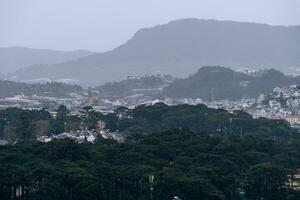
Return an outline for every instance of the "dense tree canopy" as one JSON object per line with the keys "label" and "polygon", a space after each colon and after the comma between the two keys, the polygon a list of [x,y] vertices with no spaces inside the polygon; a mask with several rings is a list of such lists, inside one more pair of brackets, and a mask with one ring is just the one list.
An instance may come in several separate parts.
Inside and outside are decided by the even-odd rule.
{"label": "dense tree canopy", "polygon": [[151,75],[153,76],[133,77],[128,77],[128,78],[118,82],[112,82],[96,87],[95,86],[95,90],[98,90],[101,97],[108,98],[118,98],[131,95],[143,93],[143,94],[154,95],[161,95],[160,92],[159,88],[162,88],[170,83],[173,79],[171,76],[167,75],[161,76],[163,75]]}
{"label": "dense tree canopy", "polygon": [[107,121],[107,128],[124,132],[127,136],[136,133],[149,133],[162,131],[177,128],[186,128],[194,132],[203,133],[207,135],[221,136],[232,135],[258,135],[261,137],[277,138],[282,139],[296,137],[295,130],[291,128],[287,122],[283,120],[270,120],[263,118],[257,119],[253,119],[251,115],[242,111],[237,111],[230,113],[221,109],[212,109],[202,104],[200,105],[186,105],[168,106],[162,103],[158,103],[150,106],[143,105],[139,106],[134,109],[118,109],[112,114],[105,116],[103,120]]}
{"label": "dense tree canopy", "polygon": [[51,116],[49,112],[43,109],[41,110],[25,110],[17,108],[8,108],[8,109],[0,111],[0,138],[4,138],[13,140],[16,139],[24,139],[35,138],[38,132],[39,132],[38,129],[40,125],[42,129],[45,129],[45,124],[44,126],[42,122],[46,122],[50,120]]}
{"label": "dense tree canopy", "polygon": [[[56,111],[56,116],[51,116],[49,112],[45,110],[25,110],[14,108],[0,111],[0,138],[4,136],[8,138],[14,137],[18,139],[34,139],[36,135],[53,133],[58,134],[67,131],[75,131],[80,128],[95,129],[99,120],[106,122],[106,128],[112,131],[117,131],[125,136],[129,139],[136,139],[143,135],[167,130],[175,128],[186,128],[192,131],[208,135],[222,137],[230,135],[242,136],[245,135],[255,135],[266,138],[279,139],[289,139],[297,137],[296,130],[291,128],[287,122],[283,120],[271,120],[263,118],[253,119],[251,115],[242,111],[237,111],[230,113],[221,109],[211,109],[204,105],[186,105],[168,106],[162,103],[158,103],[150,106],[140,105],[133,109],[129,109],[125,107],[120,107],[113,113],[105,115],[101,113],[94,111],[91,106],[84,107],[81,112],[81,115],[71,115],[69,110],[64,106],[60,106]],[[41,125],[40,121],[44,121],[43,126],[47,125],[48,129],[41,127],[45,131],[40,131]]]}
{"label": "dense tree canopy", "polygon": [[70,93],[75,92],[83,92],[83,90],[80,86],[76,85],[72,85],[63,83],[55,83],[57,82],[41,84],[39,83],[34,84],[20,83],[9,81],[0,80],[0,98],[13,97],[13,96],[23,94],[29,96],[33,95],[48,96],[55,96],[59,97],[61,96],[65,96]]}
{"label": "dense tree canopy", "polygon": [[154,199],[167,200],[177,196],[185,200],[196,200],[201,199],[206,200],[241,199],[245,197],[249,199],[270,199],[274,200],[299,199],[299,193],[286,187],[288,177],[294,173],[296,168],[300,166],[300,144],[299,140],[277,141],[247,136],[241,138],[233,136],[221,138],[210,137],[183,129],[176,129],[148,135],[139,141],[127,141],[120,143],[110,140],[99,138],[95,144],[85,143],[79,144],[69,140],[59,140],[48,143],[26,142],[10,146],[0,147],[0,199],[10,199],[12,194],[15,195],[17,190],[21,190],[24,199],[103,199],[111,200],[144,199],[149,199],[149,186],[148,177],[151,173],[155,176],[153,185],[154,189],[153,195]]}
{"label": "dense tree canopy", "polygon": [[[177,196],[184,200],[226,200],[258,199],[277,200],[295,200],[300,198],[299,192],[288,187],[288,183],[300,166],[300,141],[297,131],[282,120],[254,119],[247,113],[240,111],[229,113],[224,110],[211,109],[203,105],[192,106],[188,105],[169,106],[159,103],[151,106],[141,105],[132,110],[122,106],[113,113],[106,115],[94,111],[92,107],[84,107],[80,116],[72,115],[65,106],[60,106],[55,116],[51,116],[46,110],[25,110],[14,108],[8,109],[0,112],[0,130],[2,134],[10,131],[11,136],[18,138],[17,143],[13,145],[0,146],[0,199],[59,199],[63,200],[90,199],[113,200],[141,200],[148,199],[150,195],[149,175],[154,175],[153,192],[153,199],[167,200]],[[42,122],[48,122],[48,129],[56,134],[66,131],[82,128],[94,129],[98,120],[106,121],[106,128],[112,131],[118,131],[126,136],[126,140],[121,143],[99,137],[94,144],[86,142],[79,144],[71,140],[57,140],[47,143],[40,143],[34,140]]]}

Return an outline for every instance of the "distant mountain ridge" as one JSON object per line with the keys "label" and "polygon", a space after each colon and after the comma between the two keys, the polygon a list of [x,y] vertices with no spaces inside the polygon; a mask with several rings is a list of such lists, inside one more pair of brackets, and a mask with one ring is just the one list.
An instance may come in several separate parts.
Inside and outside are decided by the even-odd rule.
{"label": "distant mountain ridge", "polygon": [[272,91],[276,87],[280,87],[295,84],[300,85],[300,76],[293,77],[284,75],[283,73],[274,69],[263,70],[253,75],[235,71],[229,68],[214,66],[209,67],[201,67],[196,73],[189,76],[188,78],[178,79],[173,82],[162,91],[165,96],[176,98],[200,98],[206,100],[219,100],[224,99],[235,100],[243,98],[250,98],[257,97],[261,94],[267,94]]}
{"label": "distant mountain ridge", "polygon": [[94,53],[86,50],[64,51],[53,50],[45,49],[36,49],[24,47],[18,47],[0,47],[0,69],[1,69],[0,73],[12,73],[24,67],[32,65],[38,65],[45,64],[49,65],[58,63],[78,59],[92,54]]}
{"label": "distant mountain ridge", "polygon": [[156,74],[167,74],[182,77],[194,72],[201,66],[216,65],[229,66],[235,68],[241,67],[256,68],[275,68],[285,71],[290,68],[295,68],[300,67],[300,26],[272,26],[264,24],[224,21],[189,19],[183,19],[170,22],[170,23],[140,30],[126,43],[111,51],[96,54],[73,61],[61,63],[49,66],[34,68],[29,68],[16,73],[17,80],[25,80],[46,77],[53,79],[67,78],[80,80],[85,85],[95,85],[113,81],[120,80],[127,76],[138,76]]}

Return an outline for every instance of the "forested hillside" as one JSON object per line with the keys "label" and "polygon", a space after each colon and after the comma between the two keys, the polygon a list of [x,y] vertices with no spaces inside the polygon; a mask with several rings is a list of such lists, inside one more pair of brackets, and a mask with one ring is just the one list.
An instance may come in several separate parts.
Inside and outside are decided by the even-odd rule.
{"label": "forested hillside", "polygon": [[266,94],[271,92],[276,87],[288,86],[292,84],[300,85],[300,76],[293,77],[287,76],[281,72],[273,69],[259,71],[253,74],[248,74],[232,70],[233,69],[217,66],[211,66],[209,67],[202,67],[195,73],[186,78],[174,80],[174,82],[164,89],[163,94],[175,98],[200,98],[206,100],[212,100],[212,95],[215,100],[227,99],[236,100],[243,98],[253,98],[257,97],[261,94]]}
{"label": "forested hillside", "polygon": [[137,94],[141,94],[160,95],[160,91],[169,84],[173,81],[173,77],[168,75],[151,75],[153,76],[132,77],[128,77],[125,79],[121,81],[115,82],[110,82],[100,86],[94,88],[94,89],[99,91],[99,95],[103,98],[119,98],[123,97]]}
{"label": "forested hillside", "polygon": [[106,115],[103,120],[107,122],[106,126],[111,130],[117,130],[125,133],[125,135],[134,137],[135,134],[147,134],[177,128],[185,128],[198,133],[206,135],[224,136],[229,135],[255,135],[261,137],[268,137],[272,138],[275,136],[283,139],[297,136],[294,129],[290,128],[288,123],[283,120],[270,120],[263,118],[257,119],[253,119],[251,115],[242,111],[238,111],[231,113],[221,109],[211,109],[204,105],[198,105],[194,106],[190,105],[186,105],[168,106],[162,103],[158,103],[152,106],[141,105],[133,109],[129,109],[122,107],[116,110],[115,113]]}
{"label": "forested hillside", "polygon": [[110,82],[94,88],[99,91],[99,96],[106,98],[120,98],[137,94],[146,94],[162,98],[166,97],[177,98],[199,98],[205,100],[222,100],[226,99],[231,100],[238,100],[244,98],[255,98],[262,94],[268,94],[276,87],[280,87],[289,86],[294,84],[299,85],[300,83],[300,76],[294,76],[286,75],[280,71],[274,69],[251,71],[249,73],[245,72],[236,71],[231,68],[228,68],[220,66],[205,66],[200,68],[197,72],[185,78],[173,78],[170,76],[152,76],[132,77],[116,82]]}
{"label": "forested hillside", "polygon": [[80,86],[76,85],[72,85],[61,83],[45,83],[41,84],[37,83],[35,84],[19,83],[11,81],[6,81],[0,80],[0,98],[13,97],[13,96],[22,94],[30,96],[30,95],[49,96],[56,96],[54,97],[64,96],[68,94],[69,93],[76,92],[80,92],[83,90]]}
{"label": "forested hillside", "polygon": [[[211,109],[203,105],[192,106],[188,105],[169,106],[159,103],[152,106],[141,105],[132,110],[121,106],[113,113],[104,115],[95,111],[90,107],[83,107],[81,116],[71,115],[65,106],[60,106],[55,117],[51,116],[47,110],[34,111],[11,108],[0,112],[0,136],[18,143],[12,145],[0,146],[0,199],[26,199],[97,200],[143,200],[150,197],[148,175],[154,175],[154,187],[153,196],[154,200],[168,200],[178,195],[182,200],[215,200],[239,200],[246,197],[250,200],[262,199],[275,200],[296,200],[300,198],[300,193],[286,186],[300,166],[300,146],[299,133],[282,120],[254,119],[247,113],[240,111],[229,113],[224,110]],[[35,138],[39,134],[58,134],[66,131],[77,130],[81,128],[94,129],[99,120],[106,122],[106,129],[124,134],[126,140],[121,143],[99,136],[94,143],[77,143],[72,140],[54,140],[48,143],[38,143]]]}
{"label": "forested hillside", "polygon": [[299,140],[280,141],[268,140],[252,137],[228,137],[222,138],[210,137],[180,129],[147,135],[142,140],[132,142],[128,141],[120,144],[114,141],[99,138],[95,144],[84,143],[79,144],[69,140],[54,141],[49,143],[26,142],[10,146],[0,147],[0,199],[18,199],[15,194],[21,195],[22,199],[51,200],[55,199],[66,200],[130,200],[142,200],[150,198],[148,175],[154,175],[153,192],[153,200],[169,200],[176,196],[184,200],[238,200],[246,198],[250,200],[262,199],[275,200],[298,200],[300,196],[299,191],[288,188],[289,176],[295,174],[295,169],[300,166],[300,145]]}
{"label": "forested hillside", "polygon": [[[0,117],[1,123],[0,136],[10,140],[27,139],[35,139],[37,135],[49,135],[50,133],[59,134],[68,131],[76,131],[84,127],[88,129],[95,129],[98,121],[103,121],[107,130],[120,133],[129,140],[138,140],[148,134],[164,131],[176,128],[183,128],[202,135],[218,137],[225,137],[231,135],[239,136],[250,135],[265,138],[283,140],[299,137],[295,129],[291,128],[287,122],[283,120],[271,120],[263,118],[253,119],[251,115],[241,111],[230,113],[221,109],[216,110],[209,108],[204,105],[195,105],[197,106],[188,105],[168,106],[162,103],[158,103],[152,106],[141,105],[133,109],[129,109],[125,107],[120,107],[113,113],[105,115],[88,107],[82,110],[82,115],[71,115],[65,106],[61,106],[57,109],[57,113],[56,117],[51,116],[46,110],[34,111],[13,108],[0,111]],[[42,127],[39,122],[43,121]]]}

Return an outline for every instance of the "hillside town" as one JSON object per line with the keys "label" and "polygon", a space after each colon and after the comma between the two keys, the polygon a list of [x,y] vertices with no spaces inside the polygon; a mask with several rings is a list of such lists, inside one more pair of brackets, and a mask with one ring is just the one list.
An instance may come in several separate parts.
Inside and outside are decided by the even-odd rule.
{"label": "hillside town", "polygon": [[[59,105],[65,105],[69,110],[70,108],[72,114],[79,114],[79,111],[85,106],[92,106],[95,111],[100,112],[104,114],[111,113],[117,108],[121,106],[132,108],[142,104],[151,105],[160,102],[170,105],[187,104],[191,105],[204,104],[211,108],[220,109],[224,109],[232,112],[235,110],[242,110],[247,112],[253,116],[253,118],[258,118],[262,117],[270,119],[284,119],[289,122],[291,126],[300,128],[300,117],[299,113],[300,103],[300,88],[294,84],[287,87],[275,87],[271,93],[267,94],[262,94],[255,98],[251,98],[236,100],[214,100],[213,98],[209,101],[198,98],[176,98],[164,97],[148,93],[144,94],[142,90],[133,95],[121,97],[103,98],[102,99],[97,90],[90,90],[85,93],[71,93],[66,97],[60,97],[40,96],[34,95],[30,96],[26,96],[22,94],[7,98],[0,99],[0,109],[5,109],[9,107],[17,107],[30,110],[46,108],[55,116],[55,111]],[[80,135],[80,137],[88,138],[90,135],[94,135],[94,133],[85,132],[79,133],[69,133],[68,137],[75,137],[75,135]]]}

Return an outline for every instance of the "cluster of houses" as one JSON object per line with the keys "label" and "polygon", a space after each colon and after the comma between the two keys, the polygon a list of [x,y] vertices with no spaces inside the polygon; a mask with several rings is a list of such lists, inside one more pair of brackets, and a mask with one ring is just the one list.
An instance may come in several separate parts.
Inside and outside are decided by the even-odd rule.
{"label": "cluster of houses", "polygon": [[51,134],[48,136],[39,136],[38,135],[37,140],[41,142],[49,142],[53,140],[54,139],[67,139],[65,138],[71,139],[79,143],[88,142],[94,143],[98,136],[107,139],[112,139],[121,142],[125,139],[124,138],[121,133],[117,132],[112,132],[107,129],[105,129],[105,122],[104,122],[100,120],[97,124],[97,129],[88,130],[88,129],[66,132],[59,134]]}

